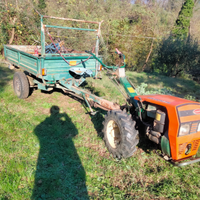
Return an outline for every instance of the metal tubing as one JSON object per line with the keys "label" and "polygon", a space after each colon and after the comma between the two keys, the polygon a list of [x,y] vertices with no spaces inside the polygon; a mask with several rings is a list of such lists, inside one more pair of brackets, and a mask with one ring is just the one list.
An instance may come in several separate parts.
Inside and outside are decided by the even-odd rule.
{"label": "metal tubing", "polygon": [[119,79],[127,93],[129,97],[133,97],[137,95],[137,94],[129,82],[126,77],[120,77]]}
{"label": "metal tubing", "polygon": [[200,158],[197,158],[186,162],[180,163],[175,163],[172,161],[174,165],[180,167],[184,166],[195,163],[200,161]]}
{"label": "metal tubing", "polygon": [[43,57],[45,54],[45,36],[43,22],[43,17],[41,14],[41,56]]}
{"label": "metal tubing", "polygon": [[116,69],[119,67],[113,66],[108,66],[103,63],[99,58],[95,56],[96,55],[91,52],[87,51],[84,52],[91,54],[94,58],[98,60],[99,63],[104,67],[108,69]]}
{"label": "metal tubing", "polygon": [[[63,87],[59,87],[57,88],[61,88],[64,92],[76,97],[82,100],[84,100],[84,98],[80,96],[75,93],[70,91],[71,90],[66,90],[66,87],[64,90]],[[105,110],[106,111],[111,110],[95,102],[94,105],[95,108],[99,108]]]}
{"label": "metal tubing", "polygon": [[61,87],[63,86],[59,87],[61,86],[57,86],[55,87],[60,88],[66,93],[72,95],[82,100],[84,100],[84,98],[69,90],[66,90],[68,89]]}
{"label": "metal tubing", "polygon": [[104,109],[102,110],[109,111],[109,109],[102,106],[96,103],[94,103],[94,107],[97,108]]}
{"label": "metal tubing", "polygon": [[[96,57],[98,57],[99,45],[99,40],[101,32],[100,27],[101,29],[101,23],[103,22],[102,20],[99,24],[97,38],[96,37],[96,42],[95,53]],[[98,72],[98,68],[99,64],[97,60],[96,59],[95,65],[95,69],[96,67],[95,72],[95,78],[97,79]]]}
{"label": "metal tubing", "polygon": [[42,17],[47,18],[58,19],[62,20],[73,21],[84,23],[88,23],[97,24],[102,23],[100,22],[89,21],[74,19],[66,18],[62,18],[58,17],[48,16],[45,15]]}
{"label": "metal tubing", "polygon": [[80,28],[66,27],[60,26],[48,25],[44,25],[44,27],[49,28],[57,28],[64,29],[77,30],[86,31],[90,31],[97,32],[97,30],[95,29],[88,29]]}
{"label": "metal tubing", "polygon": [[[95,56],[98,57],[99,45],[99,36],[97,35],[96,45],[95,52]],[[98,64],[99,64],[97,60],[96,59],[95,66],[95,77],[97,80],[98,68]]]}
{"label": "metal tubing", "polygon": [[[116,104],[114,104],[114,103],[107,100],[103,99],[102,98],[87,92],[87,91],[81,89],[76,87],[77,86],[71,86],[70,91],[71,92],[66,91],[69,93],[75,96],[80,95],[82,99],[86,100],[84,98],[84,97],[96,103],[96,106],[106,110],[116,110],[120,109],[120,106]],[[64,90],[67,90],[65,89],[67,88],[63,87]],[[71,93],[74,92],[75,94]],[[99,106],[97,106],[98,105],[99,103]]]}
{"label": "metal tubing", "polygon": [[[127,99],[128,97],[122,91],[118,84],[116,84],[117,81],[116,81],[116,79],[113,80],[113,79],[111,79],[113,83],[121,93],[124,96],[124,99],[127,101]],[[115,80],[115,81],[114,81]]]}
{"label": "metal tubing", "polygon": [[136,92],[137,94],[141,94],[136,90],[136,88],[132,82],[130,81],[129,77],[126,77],[129,82]]}
{"label": "metal tubing", "polygon": [[85,94],[82,94],[83,97],[85,101],[91,112],[92,114],[93,112],[93,111],[90,105],[85,96]]}

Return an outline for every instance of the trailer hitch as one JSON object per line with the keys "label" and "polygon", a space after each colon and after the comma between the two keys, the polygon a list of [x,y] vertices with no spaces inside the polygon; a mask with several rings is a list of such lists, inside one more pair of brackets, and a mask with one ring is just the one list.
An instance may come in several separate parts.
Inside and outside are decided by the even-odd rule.
{"label": "trailer hitch", "polygon": [[90,110],[90,114],[93,115],[94,115],[98,112],[97,111],[93,111],[92,106],[91,108],[90,104],[86,98],[84,92],[82,95],[86,103]]}

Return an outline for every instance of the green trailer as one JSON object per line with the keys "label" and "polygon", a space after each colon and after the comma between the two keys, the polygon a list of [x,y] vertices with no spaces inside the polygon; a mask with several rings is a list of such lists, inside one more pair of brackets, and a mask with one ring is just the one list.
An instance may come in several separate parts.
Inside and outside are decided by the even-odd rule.
{"label": "green trailer", "polygon": [[[13,65],[9,67],[14,67],[20,69],[25,72],[28,76],[29,80],[33,80],[29,83],[31,87],[38,87],[38,89],[49,90],[57,86],[58,83],[62,84],[68,88],[70,88],[69,85],[71,86],[73,81],[71,80],[74,78],[73,73],[77,72],[77,77],[78,75],[78,71],[82,70],[89,74],[91,77],[95,77],[96,69],[96,61],[93,57],[86,53],[76,53],[78,54],[71,53],[63,55],[64,59],[58,54],[46,54],[42,56],[39,50],[39,54],[34,54],[35,46],[6,45],[4,47],[5,57],[8,62]],[[77,79],[74,81],[74,85],[78,87],[84,80],[83,76],[80,80],[76,81]],[[41,46],[36,47],[40,50]],[[65,60],[69,62],[69,64],[66,63]]]}
{"label": "green trailer", "polygon": [[[95,32],[97,36],[96,35],[95,55],[98,57],[99,34],[100,30],[101,22],[95,22],[80,20],[61,18],[45,16],[41,16],[41,46],[4,45],[4,52],[6,60],[11,64],[10,67],[12,68],[14,67],[20,69],[25,72],[28,77],[30,87],[37,87],[43,90],[49,90],[55,87],[59,87],[59,84],[66,88],[70,89],[72,85],[77,87],[84,82],[86,76],[93,77],[97,77],[98,72],[99,64],[90,54],[84,52],[60,54],[59,50],[55,53],[45,53],[45,32],[49,27],[60,29],[66,29],[84,31],[91,32]],[[59,20],[60,19],[69,21],[73,21],[83,23],[89,23],[98,25],[98,29],[90,29],[78,28],[47,25],[43,23],[43,18],[47,18]],[[27,98],[23,94],[18,96],[20,97]],[[48,33],[51,39],[51,35]]]}
{"label": "green trailer", "polygon": [[[93,114],[92,106],[99,107],[105,110],[118,109],[121,107],[100,97],[98,97],[78,87],[89,77],[97,78],[99,70],[102,66],[108,69],[112,69],[113,70],[118,69],[118,71],[124,70],[125,65],[119,69],[115,66],[106,66],[102,61],[102,57],[98,55],[99,47],[99,42],[101,30],[101,25],[103,21],[97,22],[73,19],[45,16],[41,15],[41,46],[21,45],[4,45],[4,52],[5,58],[10,64],[10,68],[15,68],[20,70],[15,73],[13,83],[14,89],[17,96],[23,99],[28,97],[30,88],[35,87],[42,90],[49,91],[55,88],[60,88],[65,92],[77,96],[85,101]],[[95,44],[92,52],[82,51],[83,52],[63,53],[61,54],[48,30],[49,28],[80,31],[87,32],[94,32],[95,36]],[[48,25],[43,23],[45,18],[68,21],[96,25],[96,29],[83,28]],[[46,36],[46,32],[56,51],[56,53],[47,53],[45,49],[45,40]],[[136,95],[130,84],[124,76],[121,80],[124,84],[127,92],[130,96]]]}

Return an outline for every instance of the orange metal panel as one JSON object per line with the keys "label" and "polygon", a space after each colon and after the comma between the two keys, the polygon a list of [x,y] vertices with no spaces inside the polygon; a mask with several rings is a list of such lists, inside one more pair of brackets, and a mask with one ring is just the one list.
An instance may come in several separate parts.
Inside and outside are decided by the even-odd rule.
{"label": "orange metal panel", "polygon": [[[189,110],[193,110],[197,109],[197,105],[195,104],[191,104],[193,105],[186,105],[178,108],[178,111],[184,111]],[[194,102],[193,101],[193,103],[194,103]]]}
{"label": "orange metal panel", "polygon": [[[145,101],[154,104],[162,106],[166,108],[169,121],[168,135],[170,144],[171,154],[173,160],[177,160],[189,157],[195,155],[198,149],[200,142],[200,132],[190,134],[186,136],[184,136],[178,137],[179,128],[181,123],[196,121],[200,121],[200,103],[167,95],[142,95],[140,96],[136,96],[135,99],[138,100]],[[185,155],[185,150],[186,146],[191,142],[192,148],[191,152],[187,155]],[[191,128],[191,132],[195,132],[195,127],[197,127],[197,125],[193,125]]]}
{"label": "orange metal panel", "polygon": [[[185,136],[177,137],[177,147],[176,145],[177,151],[176,160],[182,159],[185,158],[192,156],[196,154],[198,150],[200,142],[200,132],[196,132],[198,133],[190,134]],[[191,151],[188,155],[185,155],[185,149],[188,144],[192,144]],[[181,151],[180,150],[181,147],[184,149]],[[184,147],[182,147],[183,146],[184,144]]]}
{"label": "orange metal panel", "polygon": [[180,117],[180,122],[182,123],[195,121],[199,120],[200,122],[200,115],[192,115],[194,116],[190,116]]}

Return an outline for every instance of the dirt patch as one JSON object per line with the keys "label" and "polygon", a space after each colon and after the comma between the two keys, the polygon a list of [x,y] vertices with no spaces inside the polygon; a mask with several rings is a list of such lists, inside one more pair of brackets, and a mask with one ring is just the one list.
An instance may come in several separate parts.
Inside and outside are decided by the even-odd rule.
{"label": "dirt patch", "polygon": [[50,109],[48,108],[43,108],[38,110],[40,111],[40,112],[45,115],[49,115],[50,113]]}
{"label": "dirt patch", "polygon": [[106,149],[101,146],[103,145],[97,144],[90,144],[92,145],[88,144],[83,146],[89,147],[88,148],[96,151],[97,153],[98,151],[99,156],[104,158],[109,159],[110,155],[110,154]]}
{"label": "dirt patch", "polygon": [[59,98],[58,103],[57,101],[58,105],[58,106],[62,107],[64,111],[67,111],[69,107],[70,108],[71,108],[81,113],[83,111],[81,106],[81,102],[76,101],[76,99],[72,99],[72,98],[66,95],[60,95]]}
{"label": "dirt patch", "polygon": [[103,148],[101,144],[93,144],[89,142],[87,144],[86,142],[83,146],[93,150],[96,152],[98,152],[99,156],[104,158],[109,159],[110,155],[110,154],[104,147]]}
{"label": "dirt patch", "polygon": [[[24,101],[28,102],[33,103],[37,101],[38,103],[38,100],[42,102],[41,103],[48,103],[53,105],[57,105],[60,109],[61,107],[63,111],[66,112],[71,108],[75,110],[73,111],[79,112],[83,112],[83,110],[81,106],[81,102],[77,101],[75,100],[77,99],[72,99],[72,98],[64,94],[62,94],[62,91],[55,99],[56,91],[55,93],[53,92],[50,93],[46,92],[41,92],[40,90],[36,90]],[[50,113],[49,108],[38,108],[38,110],[36,110],[40,113],[49,115],[48,114]]]}
{"label": "dirt patch", "polygon": [[93,152],[98,152],[99,156],[104,158],[109,159],[110,155],[110,154],[106,149],[104,144],[103,146],[103,142],[93,143],[95,142],[91,139],[93,136],[95,135],[91,136],[91,138],[85,137],[83,140],[85,141],[84,143],[80,145],[81,144],[77,144],[76,146],[77,148],[79,147],[83,147],[83,146],[89,149],[91,149],[95,151]]}
{"label": "dirt patch", "polygon": [[34,90],[27,99],[24,100],[27,102],[33,102],[37,99],[40,98],[41,100],[46,97],[42,96],[39,90]]}

